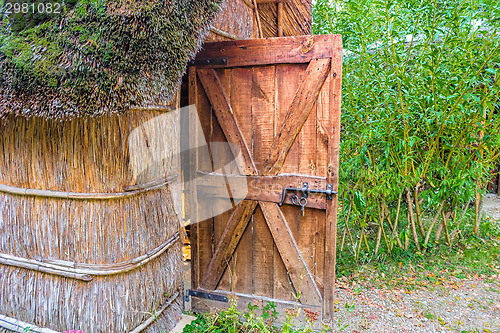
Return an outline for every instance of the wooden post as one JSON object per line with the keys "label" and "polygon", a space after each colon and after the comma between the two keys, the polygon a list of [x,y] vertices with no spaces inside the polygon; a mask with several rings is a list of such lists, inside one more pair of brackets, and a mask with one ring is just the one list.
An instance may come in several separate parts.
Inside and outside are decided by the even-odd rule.
{"label": "wooden post", "polygon": [[[328,128],[328,154],[327,177],[327,182],[333,184],[333,190],[338,192],[338,183],[340,131],[341,95],[342,73],[342,36],[336,35],[333,41],[332,49],[335,50],[332,59],[330,89],[330,103],[331,107],[330,114],[330,128]],[[333,321],[334,313],[335,283],[336,275],[335,268],[336,264],[337,228],[337,218],[338,196],[334,195],[331,201],[327,201],[326,217],[327,221],[326,226],[324,280],[324,319]]]}
{"label": "wooden post", "polygon": [[278,37],[282,37],[284,36],[283,31],[283,18],[284,14],[283,3],[281,2],[280,1],[277,5],[278,10],[277,11],[277,29]]}

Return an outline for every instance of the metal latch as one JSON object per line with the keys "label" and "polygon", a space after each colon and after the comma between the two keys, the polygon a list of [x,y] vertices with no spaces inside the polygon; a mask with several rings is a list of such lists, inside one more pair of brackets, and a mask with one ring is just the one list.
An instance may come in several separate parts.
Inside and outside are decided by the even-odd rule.
{"label": "metal latch", "polygon": [[337,193],[337,191],[333,191],[333,184],[327,184],[326,190],[312,189],[309,188],[308,182],[303,182],[302,188],[287,187],[283,190],[282,194],[282,198],[278,206],[282,206],[286,197],[286,192],[289,191],[301,192],[301,197],[295,194],[291,197],[292,204],[300,205],[303,213],[304,212],[304,208],[307,203],[307,198],[310,193],[322,193],[326,194],[326,200],[332,200],[332,195]]}
{"label": "metal latch", "polygon": [[227,303],[229,299],[225,296],[217,294],[214,294],[197,290],[193,290],[189,289],[188,291],[187,289],[184,298],[185,302],[189,301],[190,296],[194,296],[194,297],[206,299],[220,302],[224,302]]}

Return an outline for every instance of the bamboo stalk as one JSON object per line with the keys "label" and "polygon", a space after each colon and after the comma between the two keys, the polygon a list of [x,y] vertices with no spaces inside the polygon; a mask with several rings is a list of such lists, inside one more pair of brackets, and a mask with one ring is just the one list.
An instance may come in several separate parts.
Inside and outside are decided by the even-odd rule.
{"label": "bamboo stalk", "polygon": [[124,192],[106,193],[92,193],[72,192],[48,190],[32,189],[12,186],[4,184],[0,184],[0,192],[16,195],[27,196],[67,199],[86,200],[100,200],[121,199],[126,198],[150,191],[163,187],[174,181],[177,177],[177,175],[169,176],[157,181],[153,182],[148,185],[144,184],[134,185],[126,187]]}
{"label": "bamboo stalk", "polygon": [[449,246],[451,246],[451,241],[447,226],[447,218],[443,211],[441,212],[443,220],[443,225],[445,232],[446,239],[448,243]]}
{"label": "bamboo stalk", "polygon": [[411,229],[414,241],[417,247],[418,251],[421,251],[420,246],[416,229],[413,212],[413,201],[410,194],[410,190],[408,189],[406,193],[408,209],[408,213],[410,220],[411,225]]}
{"label": "bamboo stalk", "polygon": [[89,281],[93,280],[93,276],[104,276],[124,273],[139,268],[162,254],[181,238],[178,232],[164,243],[143,255],[126,262],[111,264],[84,264],[58,260],[40,260],[28,259],[0,253],[0,264],[18,267],[55,275],[59,275],[84,281]]}
{"label": "bamboo stalk", "polygon": [[39,327],[39,326],[27,323],[20,320],[5,316],[0,313],[0,327],[10,330],[14,332],[22,332],[45,333],[60,333],[58,332],[47,328]]}
{"label": "bamboo stalk", "polygon": [[425,237],[426,234],[424,229],[421,217],[421,212],[419,199],[418,194],[418,185],[417,185],[414,191],[414,198],[416,215],[417,223],[419,232],[420,232],[421,237]]}
{"label": "bamboo stalk", "polygon": [[133,330],[128,333],[137,333],[141,332],[154,322],[163,312],[166,309],[172,304],[179,295],[179,292],[176,292],[173,296],[169,298],[165,304],[153,314],[152,314],[150,318],[149,318],[138,326]]}
{"label": "bamboo stalk", "polygon": [[442,200],[442,201],[438,209],[437,213],[434,217],[429,228],[425,237],[424,244],[424,248],[426,248],[432,231],[434,227],[434,226],[438,219],[441,213],[444,206],[445,200]]}
{"label": "bamboo stalk", "polygon": [[212,26],[210,29],[210,31],[218,35],[231,39],[236,40],[238,40],[243,39],[238,36],[234,34],[224,31]]}
{"label": "bamboo stalk", "polygon": [[263,33],[261,24],[260,15],[256,0],[253,0],[254,8],[256,16],[257,24],[259,33],[259,37],[262,38],[263,38]]}

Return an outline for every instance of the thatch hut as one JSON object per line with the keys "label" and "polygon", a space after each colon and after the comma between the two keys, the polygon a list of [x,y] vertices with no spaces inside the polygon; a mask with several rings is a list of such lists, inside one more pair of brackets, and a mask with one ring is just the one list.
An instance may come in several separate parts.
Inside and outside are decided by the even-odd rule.
{"label": "thatch hut", "polygon": [[[48,2],[29,1],[46,11],[7,16],[0,27],[0,327],[15,331],[52,332],[76,329],[92,332],[163,332],[171,328],[180,315],[182,301],[179,234],[180,216],[173,202],[170,184],[176,177],[174,136],[178,130],[176,117],[163,117],[178,104],[177,90],[188,60],[194,56],[208,32],[213,17],[220,8],[219,0],[85,1],[72,0],[59,13],[47,14]],[[154,146],[165,146],[160,156],[150,156]]]}

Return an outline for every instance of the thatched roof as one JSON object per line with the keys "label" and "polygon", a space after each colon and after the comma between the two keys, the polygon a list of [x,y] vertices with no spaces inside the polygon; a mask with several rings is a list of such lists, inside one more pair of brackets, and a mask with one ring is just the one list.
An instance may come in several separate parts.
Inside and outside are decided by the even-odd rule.
{"label": "thatched roof", "polygon": [[[99,1],[69,0],[59,14],[22,14],[5,16],[0,25],[0,117],[10,114],[63,118],[121,112],[132,107],[142,107],[148,105],[164,105],[172,96],[185,69],[187,61],[195,55],[222,0],[105,0]],[[27,0],[36,6],[40,1]]]}

